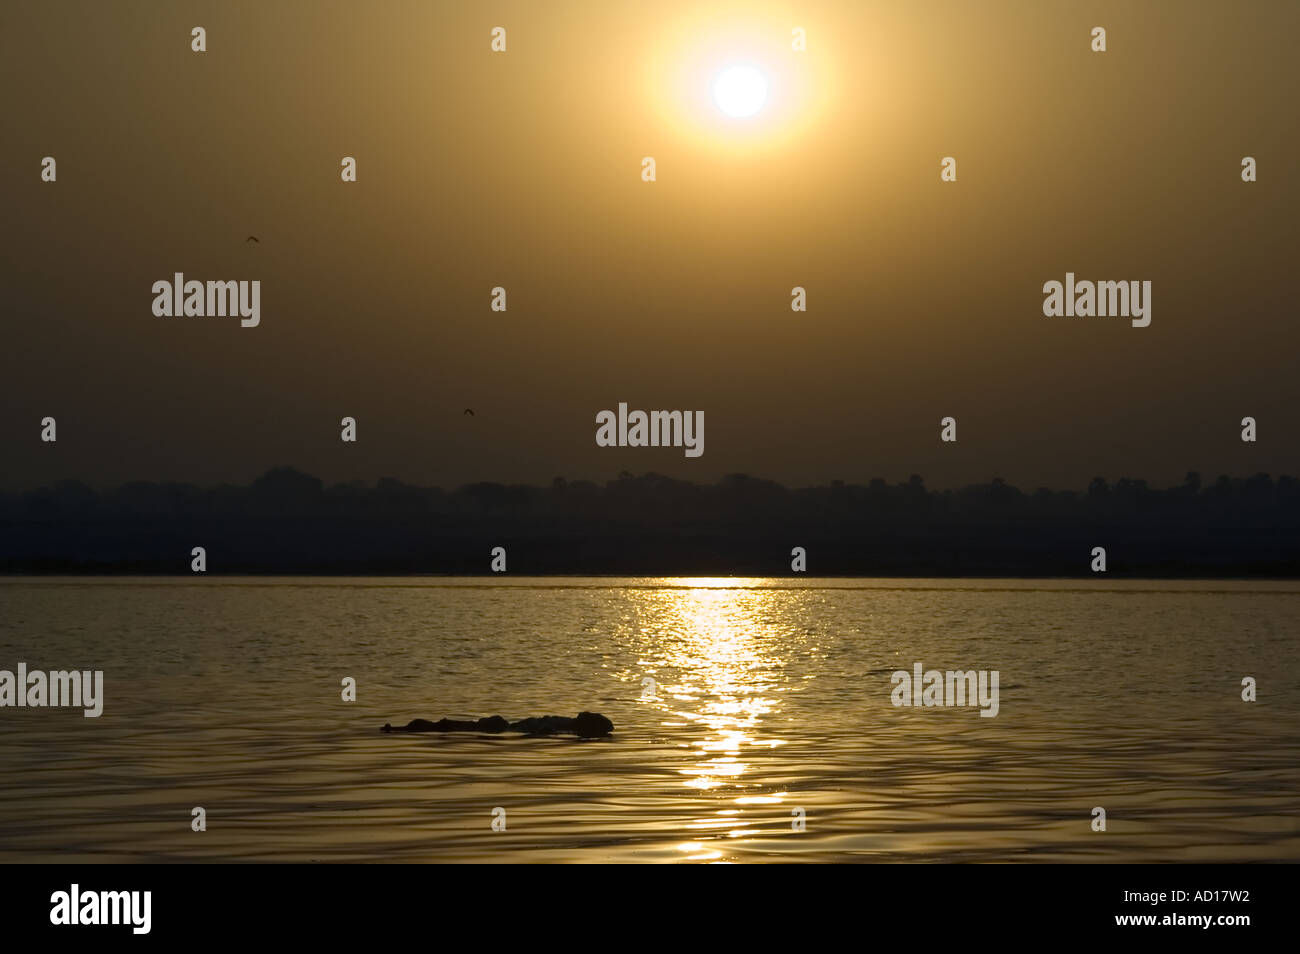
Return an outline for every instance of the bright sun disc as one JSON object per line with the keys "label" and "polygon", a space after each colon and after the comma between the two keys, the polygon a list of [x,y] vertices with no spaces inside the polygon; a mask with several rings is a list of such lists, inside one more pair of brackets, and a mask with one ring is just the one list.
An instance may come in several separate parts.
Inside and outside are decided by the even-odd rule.
{"label": "bright sun disc", "polygon": [[721,110],[729,116],[740,118],[751,116],[758,112],[766,100],[768,88],[766,79],[759,70],[751,66],[733,66],[723,71],[717,78],[713,86],[714,99]]}

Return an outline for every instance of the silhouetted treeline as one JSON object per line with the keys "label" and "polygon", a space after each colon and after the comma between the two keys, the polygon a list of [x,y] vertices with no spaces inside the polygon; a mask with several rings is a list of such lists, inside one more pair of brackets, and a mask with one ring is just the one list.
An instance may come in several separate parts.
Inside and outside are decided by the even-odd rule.
{"label": "silhouetted treeline", "polygon": [[189,573],[192,547],[205,547],[209,573],[488,573],[492,547],[505,547],[509,574],[789,575],[792,547],[806,548],[808,575],[1091,575],[1092,547],[1105,547],[1111,575],[1194,576],[1300,576],[1300,481],[1290,477],[1219,478],[1205,485],[1194,472],[1179,486],[1155,490],[1141,480],[1096,478],[1083,491],[1019,490],[998,479],[958,490],[929,491],[919,476],[892,486],[882,480],[791,489],[767,480],[736,474],[708,486],[655,475],[624,475],[603,484],[557,478],[547,487],[475,483],[453,491],[415,486],[393,479],[332,485],[291,468],[275,468],[246,487],[134,482],[100,493],[75,480],[0,497],[0,572]]}

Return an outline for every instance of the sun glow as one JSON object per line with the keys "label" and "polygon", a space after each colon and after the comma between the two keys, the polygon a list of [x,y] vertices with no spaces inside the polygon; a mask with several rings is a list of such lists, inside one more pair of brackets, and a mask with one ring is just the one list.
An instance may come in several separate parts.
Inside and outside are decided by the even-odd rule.
{"label": "sun glow", "polygon": [[789,12],[751,3],[732,12],[697,10],[659,29],[647,46],[645,81],[649,100],[667,129],[678,133],[689,147],[708,147],[722,155],[757,155],[775,149],[808,147],[810,134],[821,128],[835,101],[836,58],[833,40],[813,23],[804,24],[818,41],[811,51],[794,48]]}

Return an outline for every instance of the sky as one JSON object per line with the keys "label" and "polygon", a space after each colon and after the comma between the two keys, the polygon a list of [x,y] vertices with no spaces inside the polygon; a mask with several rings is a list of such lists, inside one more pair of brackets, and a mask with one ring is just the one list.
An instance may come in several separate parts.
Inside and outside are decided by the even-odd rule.
{"label": "sky", "polygon": [[[0,8],[0,179],[4,212],[0,432],[0,488],[15,490],[70,477],[103,487],[131,480],[245,483],[273,465],[293,465],[331,482],[387,476],[429,485],[593,479],[650,471],[706,482],[737,471],[796,484],[923,476],[932,488],[1003,479],[1018,486],[1081,489],[1096,475],[1178,484],[1186,472],[1300,474],[1300,390],[1294,296],[1296,245],[1300,4],[1292,2],[877,2],[231,3],[49,2]],[[597,447],[596,414],[619,406],[705,412],[705,453],[690,458],[679,448]],[[152,284],[180,272],[188,279],[261,281],[261,322],[154,316]],[[1077,279],[1151,281],[1151,325],[1138,329],[1122,318],[1046,318],[1043,284]],[[734,63],[754,64],[769,81],[768,103],[748,120],[727,118],[710,99],[712,78]],[[1242,417],[1257,418],[1258,442],[1240,441]],[[940,441],[942,417],[957,418],[957,442]],[[1258,182],[1241,181],[1242,157],[1256,157]],[[357,419],[357,442],[340,441],[342,417]],[[956,158],[957,181],[940,181],[940,159]],[[43,417],[57,419],[57,442],[40,441]],[[340,180],[342,157],[356,158],[357,182]],[[792,287],[806,288],[807,311],[791,311]],[[490,310],[495,286],[507,289],[507,311]],[[44,156],[56,158],[57,180],[40,180]],[[1106,28],[1106,52],[1091,50],[1093,27]],[[190,49],[194,26],[206,29],[206,52]],[[490,49],[495,26],[506,28],[506,52]],[[656,181],[642,181],[645,156],[655,158]]]}

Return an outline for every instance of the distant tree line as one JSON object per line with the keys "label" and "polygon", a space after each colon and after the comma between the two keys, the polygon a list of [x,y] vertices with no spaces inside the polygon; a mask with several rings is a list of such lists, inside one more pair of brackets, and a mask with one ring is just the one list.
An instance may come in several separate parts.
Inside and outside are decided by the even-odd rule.
{"label": "distant tree line", "polygon": [[191,548],[205,547],[209,573],[487,573],[491,548],[505,547],[509,574],[791,575],[791,548],[806,548],[808,575],[1091,576],[1089,551],[1105,546],[1110,575],[1300,577],[1300,479],[1262,475],[1205,482],[1193,472],[1179,485],[1156,490],[1142,480],[1094,478],[1084,491],[1020,490],[999,479],[954,490],[928,491],[919,475],[894,485],[882,480],[795,488],[737,473],[710,485],[629,472],[604,483],[556,478],[548,487],[476,482],[451,491],[386,479],[330,485],[291,467],[277,467],[245,486],[134,482],[101,493],[74,479],[19,493],[0,493],[0,572],[189,573]]}

